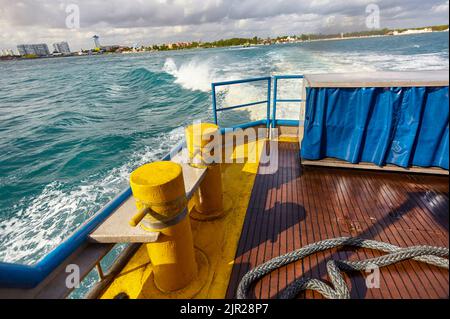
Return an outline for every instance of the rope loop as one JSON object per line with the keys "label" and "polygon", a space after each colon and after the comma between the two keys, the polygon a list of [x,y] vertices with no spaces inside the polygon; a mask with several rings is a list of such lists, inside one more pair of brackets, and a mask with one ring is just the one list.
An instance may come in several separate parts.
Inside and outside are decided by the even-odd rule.
{"label": "rope loop", "polygon": [[257,267],[245,274],[238,286],[237,293],[237,299],[247,299],[251,298],[249,293],[253,284],[264,276],[270,273],[274,270],[285,266],[291,263],[302,259],[312,254],[334,248],[346,246],[376,250],[388,253],[380,257],[356,261],[329,260],[327,263],[327,271],[331,284],[330,285],[319,279],[304,278],[297,279],[292,283],[283,291],[278,295],[282,299],[293,299],[301,292],[305,290],[312,290],[319,293],[328,299],[350,299],[350,294],[349,289],[342,275],[341,271],[363,271],[375,267],[383,267],[410,259],[445,269],[449,269],[449,249],[445,247],[417,246],[403,248],[382,242],[353,237],[342,237],[340,238],[330,239],[314,243],[297,250],[275,258]]}
{"label": "rope loop", "polygon": [[[153,229],[164,229],[175,225],[182,221],[187,214],[188,210],[187,205],[187,199],[185,195],[183,195],[171,201],[158,203],[156,202],[149,202],[136,199],[136,202],[143,206],[146,211],[146,217],[142,221],[145,227]],[[172,207],[175,213],[168,216],[162,215],[155,211],[154,208],[164,208],[166,207]]]}

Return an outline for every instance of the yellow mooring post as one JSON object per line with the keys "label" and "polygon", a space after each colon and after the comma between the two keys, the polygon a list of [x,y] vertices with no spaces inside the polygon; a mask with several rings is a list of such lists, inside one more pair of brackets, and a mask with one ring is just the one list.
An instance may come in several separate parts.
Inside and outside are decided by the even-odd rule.
{"label": "yellow mooring post", "polygon": [[[222,139],[218,125],[207,123],[197,123],[186,128],[186,141],[189,154],[190,165],[195,167],[206,168],[207,172],[205,176],[193,198],[194,203],[194,207],[190,214],[191,218],[202,221],[216,219],[224,216],[223,194],[221,172],[221,166],[220,162],[222,158],[221,153],[221,143]],[[216,152],[220,147],[220,154],[215,154],[214,153],[214,147],[216,147]],[[210,161],[216,155],[220,158]]]}
{"label": "yellow mooring post", "polygon": [[171,292],[179,290],[187,286],[197,275],[197,267],[190,221],[187,211],[187,204],[182,169],[179,164],[172,162],[155,162],[142,166],[131,174],[130,182],[133,194],[136,200],[138,210],[148,209],[145,219],[149,231],[156,231],[161,232],[158,241],[154,243],[146,244],[149,257],[154,269],[154,281],[157,288],[163,292]]}

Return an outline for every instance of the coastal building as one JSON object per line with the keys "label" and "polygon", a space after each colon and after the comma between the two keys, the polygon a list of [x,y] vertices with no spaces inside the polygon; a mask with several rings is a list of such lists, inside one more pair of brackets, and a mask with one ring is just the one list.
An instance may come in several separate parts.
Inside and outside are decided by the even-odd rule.
{"label": "coastal building", "polygon": [[93,36],[93,37],[95,48],[101,48],[100,39],[99,41],[100,37],[96,35]]}
{"label": "coastal building", "polygon": [[34,55],[35,53],[34,49],[32,45],[18,45],[17,48],[20,56],[28,55]]}
{"label": "coastal building", "polygon": [[50,52],[48,48],[47,44],[23,44],[17,46],[18,52],[19,50],[19,55],[23,56],[26,55],[46,56],[50,55]]}
{"label": "coastal building", "polygon": [[15,55],[13,51],[14,50],[8,49],[0,49],[0,56],[13,56]]}
{"label": "coastal building", "polygon": [[69,46],[70,45],[66,42],[64,41],[62,42],[55,43],[53,44],[54,50],[55,52],[63,54],[70,54],[71,52]]}

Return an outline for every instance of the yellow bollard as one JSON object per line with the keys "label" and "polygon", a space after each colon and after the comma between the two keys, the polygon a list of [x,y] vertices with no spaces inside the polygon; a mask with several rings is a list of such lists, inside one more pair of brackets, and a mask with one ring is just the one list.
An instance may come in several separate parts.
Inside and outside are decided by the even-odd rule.
{"label": "yellow bollard", "polygon": [[205,163],[205,157],[214,156],[214,152],[210,152],[204,148],[214,142],[218,143],[218,147],[221,147],[221,142],[222,138],[218,126],[210,123],[198,123],[190,126],[186,128],[186,141],[191,165],[197,167],[202,167],[207,169],[206,175],[199,187],[193,198],[194,204],[194,208],[191,213],[191,217],[198,220],[212,220],[222,217],[224,213],[223,194],[221,172],[221,162]]}
{"label": "yellow bollard", "polygon": [[164,292],[172,292],[186,287],[197,275],[197,267],[190,221],[187,215],[187,202],[181,165],[171,162],[156,162],[147,164],[139,168],[131,174],[130,183],[139,211],[150,207],[150,213],[145,217],[151,225],[159,225],[153,230],[161,232],[158,241],[154,243],[147,244],[147,249],[154,271],[154,279],[156,287]]}

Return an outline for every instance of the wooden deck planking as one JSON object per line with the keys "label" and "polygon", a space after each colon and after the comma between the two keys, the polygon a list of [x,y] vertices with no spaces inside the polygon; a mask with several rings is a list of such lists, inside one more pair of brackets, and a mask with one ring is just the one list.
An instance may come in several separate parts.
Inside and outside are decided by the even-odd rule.
{"label": "wooden deck planking", "polygon": [[[235,260],[226,298],[233,298],[239,281],[247,271],[277,256],[324,239],[345,236],[355,236],[387,242],[400,246],[425,245],[448,246],[449,234],[448,208],[449,204],[448,177],[367,171],[317,167],[301,167],[296,143],[279,143],[279,170],[274,174],[270,174],[265,166],[261,165],[255,183]],[[364,274],[345,275],[353,298],[449,298],[449,271],[413,261],[406,261],[381,269],[381,289],[366,289]],[[376,257],[383,253],[371,250],[345,248],[319,253],[275,271],[258,282],[254,288],[254,298],[275,298],[289,283],[303,275],[327,280],[326,263],[330,258],[356,260]],[[303,298],[323,298],[318,294],[309,291],[298,297]]]}

